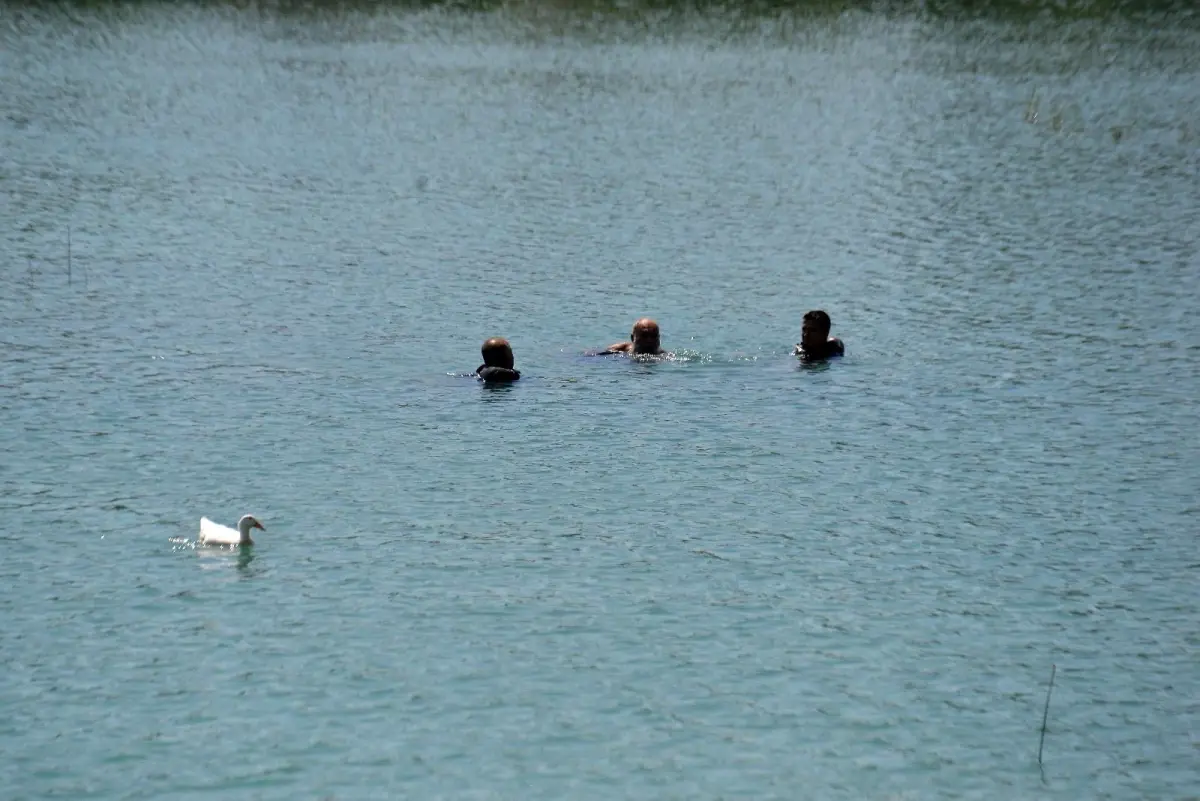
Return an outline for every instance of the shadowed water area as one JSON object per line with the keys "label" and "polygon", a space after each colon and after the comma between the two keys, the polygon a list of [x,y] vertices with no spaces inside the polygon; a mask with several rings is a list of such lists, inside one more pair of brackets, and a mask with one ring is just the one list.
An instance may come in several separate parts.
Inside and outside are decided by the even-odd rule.
{"label": "shadowed water area", "polygon": [[[1075,14],[569,8],[529,3],[490,9],[4,4],[0,10],[0,792],[8,799],[552,799],[1185,798],[1200,786],[1200,556],[1196,555],[1200,412],[1200,21],[1185,12]],[[623,338],[642,315],[656,317],[676,358],[656,364],[582,354]],[[805,369],[791,355],[804,311],[827,309],[847,357]],[[229,525],[249,511],[267,527],[244,551],[194,548],[201,514]],[[522,381],[492,389],[468,379],[486,337],[510,339]],[[1040,772],[1036,752],[1051,663],[1058,666]]]}

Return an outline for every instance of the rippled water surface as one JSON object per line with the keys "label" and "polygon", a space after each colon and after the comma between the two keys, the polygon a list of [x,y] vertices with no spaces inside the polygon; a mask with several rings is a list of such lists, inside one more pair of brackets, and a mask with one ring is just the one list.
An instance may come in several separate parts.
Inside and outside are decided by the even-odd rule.
{"label": "rippled water surface", "polygon": [[[540,799],[1187,798],[1200,786],[1200,558],[1196,554],[1200,411],[1200,27],[1189,16],[1097,19],[562,11],[529,5],[495,13],[98,6],[0,7],[0,785],[3,798]],[[826,308],[848,351],[838,363],[802,370],[789,353],[809,308]],[[657,317],[676,359],[654,365],[582,354],[623,337],[641,315]],[[193,548],[201,514],[229,523],[251,511],[268,529],[242,553]],[[493,391],[466,379],[487,336],[509,337],[524,379]],[[1040,772],[1037,741],[1051,664],[1058,668]]]}

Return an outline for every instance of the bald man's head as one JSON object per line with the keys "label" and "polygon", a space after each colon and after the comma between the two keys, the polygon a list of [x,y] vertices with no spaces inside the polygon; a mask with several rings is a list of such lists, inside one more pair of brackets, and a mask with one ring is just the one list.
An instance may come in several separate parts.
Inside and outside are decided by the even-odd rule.
{"label": "bald man's head", "polygon": [[499,337],[493,337],[484,342],[481,349],[482,358],[486,366],[499,367],[511,370],[514,366],[514,357],[510,344],[506,339]]}
{"label": "bald man's head", "polygon": [[634,324],[631,335],[633,353],[657,353],[661,352],[660,337],[660,330],[656,321],[648,317],[640,319]]}

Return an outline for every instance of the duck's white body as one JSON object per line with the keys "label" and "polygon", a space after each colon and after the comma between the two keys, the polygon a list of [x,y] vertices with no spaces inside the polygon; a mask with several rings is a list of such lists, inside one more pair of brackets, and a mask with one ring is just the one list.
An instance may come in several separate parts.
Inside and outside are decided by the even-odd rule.
{"label": "duck's white body", "polygon": [[202,544],[225,545],[252,545],[253,541],[250,535],[251,528],[266,529],[251,515],[245,515],[239,520],[237,530],[214,522],[205,517],[201,518],[198,542]]}

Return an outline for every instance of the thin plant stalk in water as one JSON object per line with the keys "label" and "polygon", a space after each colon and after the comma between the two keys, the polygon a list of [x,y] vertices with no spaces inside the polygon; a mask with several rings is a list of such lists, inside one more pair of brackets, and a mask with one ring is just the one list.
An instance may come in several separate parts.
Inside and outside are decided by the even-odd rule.
{"label": "thin plant stalk in water", "polygon": [[1039,742],[1038,761],[1040,767],[1042,764],[1042,760],[1044,743],[1051,695],[1054,684],[1054,680],[1056,671],[1056,665],[1052,663],[1052,670],[1045,702],[1041,732]]}

